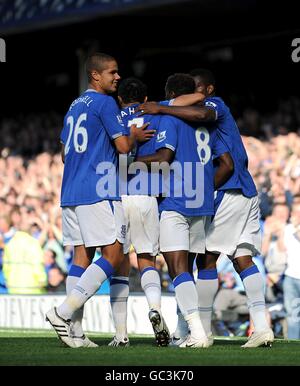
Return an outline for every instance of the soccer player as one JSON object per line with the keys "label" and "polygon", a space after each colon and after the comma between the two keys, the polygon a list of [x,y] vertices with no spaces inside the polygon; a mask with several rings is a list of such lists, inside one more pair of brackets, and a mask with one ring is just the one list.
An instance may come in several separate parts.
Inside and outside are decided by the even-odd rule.
{"label": "soccer player", "polygon": [[[159,273],[155,267],[155,258],[159,250],[159,219],[158,206],[156,197],[159,193],[159,186],[151,185],[151,176],[147,169],[141,170],[137,177],[140,184],[134,182],[134,178],[129,180],[128,189],[128,195],[122,195],[122,201],[126,220],[127,230],[126,241],[124,245],[124,251],[127,264],[123,264],[118,272],[112,277],[110,285],[110,294],[112,313],[117,334],[109,345],[114,346],[129,346],[127,331],[127,302],[129,291],[128,275],[130,270],[128,256],[131,243],[137,253],[138,265],[141,275],[141,285],[145,293],[149,307],[149,319],[152,325],[158,346],[166,346],[169,342],[169,331],[161,312],[161,285]],[[160,116],[151,116],[137,117],[135,110],[137,106],[147,100],[147,86],[137,78],[127,78],[121,82],[118,91],[118,97],[121,108],[121,114],[125,127],[129,128],[134,123],[139,127],[149,121],[149,129],[154,129],[159,126]],[[155,151],[155,136],[149,141],[137,144],[136,156],[151,154]]]}
{"label": "soccer player", "polygon": [[[117,153],[128,153],[133,147],[136,139],[147,139],[153,135],[153,131],[144,131],[147,124],[138,129],[132,124],[130,136],[123,125],[118,106],[110,94],[116,91],[119,79],[117,60],[109,55],[102,53],[96,53],[88,57],[86,64],[89,87],[83,94],[72,103],[64,119],[64,125],[61,135],[63,161],[65,165],[62,185],[61,198],[64,245],[74,245],[75,253],[74,260],[67,279],[67,298],[59,307],[55,307],[46,313],[46,320],[50,322],[61,340],[70,347],[96,347],[83,333],[81,325],[82,314],[81,310],[84,304],[98,289],[101,284],[112,275],[116,267],[120,265],[124,257],[123,252],[123,244],[126,232],[124,215],[117,184],[118,176]],[[91,264],[96,247],[101,247],[102,257]]]}
{"label": "soccer player", "polygon": [[[160,121],[159,130],[156,141],[156,153],[146,156],[139,156],[136,160],[144,162],[150,166],[154,162],[171,164],[170,191],[160,203],[160,248],[167,262],[170,275],[174,284],[177,303],[189,327],[190,335],[179,347],[209,347],[211,343],[202,326],[198,309],[198,294],[192,277],[188,270],[188,253],[205,253],[205,229],[208,220],[214,213],[214,185],[218,187],[226,181],[232,172],[233,164],[227,148],[219,137],[215,126],[207,125],[190,124],[177,118],[169,116],[163,116]],[[178,91],[183,83],[189,86],[189,92],[193,93],[195,87],[193,78],[186,74],[176,74],[168,78],[166,86],[166,98],[170,100],[179,96]],[[218,158],[221,165],[214,175],[213,158]]]}
{"label": "soccer player", "polygon": [[254,324],[254,332],[243,347],[247,348],[256,347],[272,343],[274,339],[274,334],[267,321],[265,309],[264,286],[263,278],[252,260],[253,256],[260,253],[261,243],[259,220],[259,208],[256,188],[248,169],[248,158],[237,126],[229,109],[221,98],[215,96],[215,80],[213,74],[208,70],[202,69],[191,71],[196,83],[196,90],[205,95],[204,106],[174,107],[155,104],[141,105],[140,109],[149,114],[170,114],[194,122],[203,123],[216,122],[219,133],[228,148],[234,162],[234,172],[230,179],[218,189],[216,201],[216,212],[207,234],[205,258],[199,258],[197,262],[198,272],[197,288],[198,292],[201,318],[207,334],[211,333],[211,318],[213,301],[218,288],[216,261],[221,253],[226,254],[232,261],[243,282],[248,300],[249,312]]}

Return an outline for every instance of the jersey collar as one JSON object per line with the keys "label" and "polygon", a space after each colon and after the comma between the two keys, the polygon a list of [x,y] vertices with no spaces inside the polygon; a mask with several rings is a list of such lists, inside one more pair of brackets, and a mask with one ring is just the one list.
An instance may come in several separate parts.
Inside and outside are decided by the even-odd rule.
{"label": "jersey collar", "polygon": [[96,92],[96,93],[98,92],[94,89],[88,89],[83,93],[90,92]]}

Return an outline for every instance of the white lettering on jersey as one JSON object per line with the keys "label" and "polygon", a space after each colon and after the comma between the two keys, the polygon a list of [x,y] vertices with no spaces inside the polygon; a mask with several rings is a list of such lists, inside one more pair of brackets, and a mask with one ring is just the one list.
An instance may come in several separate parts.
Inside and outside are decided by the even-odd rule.
{"label": "white lettering on jersey", "polygon": [[203,127],[201,127],[196,130],[195,134],[197,145],[197,150],[200,162],[204,165],[208,163],[211,157],[211,150],[209,144],[210,135],[207,129]]}
{"label": "white lettering on jersey", "polygon": [[122,120],[122,117],[119,115],[116,116],[119,124],[123,126],[124,126],[124,124]]}
{"label": "white lettering on jersey", "polygon": [[[68,116],[67,123],[69,127],[69,133],[67,141],[64,149],[65,155],[67,155],[70,149],[70,143],[74,128],[74,132],[73,141],[74,148],[77,153],[82,153],[86,151],[88,143],[88,133],[86,129],[82,124],[83,122],[87,120],[87,115],[86,113],[82,113],[77,120],[77,121],[75,125],[75,130],[74,127],[74,119],[72,115]],[[81,137],[79,142],[79,136]]]}
{"label": "white lettering on jersey", "polygon": [[133,119],[128,121],[128,127],[130,127],[132,125],[136,125],[138,129],[144,125],[144,118],[142,117],[135,117],[137,118],[133,118]]}
{"label": "white lettering on jersey", "polygon": [[89,108],[90,103],[94,101],[93,100],[90,96],[85,95],[87,96],[82,96],[78,98],[74,101],[72,103],[69,109],[70,110],[72,110],[73,107],[79,103],[85,103]]}

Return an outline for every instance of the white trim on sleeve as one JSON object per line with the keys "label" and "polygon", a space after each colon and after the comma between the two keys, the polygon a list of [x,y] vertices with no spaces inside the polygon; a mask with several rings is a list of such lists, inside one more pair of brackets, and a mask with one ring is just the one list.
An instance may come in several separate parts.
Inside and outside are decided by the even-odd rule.
{"label": "white trim on sleeve", "polygon": [[121,132],[117,133],[112,136],[112,139],[115,139],[119,137],[125,135]]}
{"label": "white trim on sleeve", "polygon": [[164,147],[168,148],[174,152],[175,152],[175,147],[169,144],[165,144]]}

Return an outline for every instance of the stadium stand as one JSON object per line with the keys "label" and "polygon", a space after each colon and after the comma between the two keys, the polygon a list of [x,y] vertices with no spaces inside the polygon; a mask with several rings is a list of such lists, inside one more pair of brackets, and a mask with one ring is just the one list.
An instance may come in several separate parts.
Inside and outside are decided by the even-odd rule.
{"label": "stadium stand", "polygon": [[[64,290],[64,276],[72,257],[72,250],[62,246],[59,198],[62,170],[58,140],[63,118],[62,114],[78,92],[78,50],[86,53],[93,47],[109,50],[120,59],[124,76],[134,73],[149,83],[152,99],[161,99],[164,79],[174,71],[188,71],[200,63],[213,69],[217,74],[220,91],[234,112],[249,156],[249,167],[259,191],[262,228],[264,232],[264,249],[261,258],[266,271],[267,299],[270,305],[283,304],[284,292],[283,279],[289,252],[283,236],[293,204],[300,202],[300,99],[297,95],[297,85],[294,81],[297,71],[290,58],[290,44],[295,24],[293,17],[282,21],[279,28],[277,15],[271,20],[268,33],[261,13],[255,13],[248,0],[250,20],[257,17],[257,23],[245,20],[247,9],[230,15],[237,6],[233,0],[227,10],[224,4],[217,8],[213,2],[171,1],[148,1],[136,0],[128,1],[80,0],[0,1],[0,33],[7,35],[7,66],[1,70],[1,85],[9,96],[22,57],[22,88],[19,83],[12,103],[10,96],[3,98],[0,120],[0,214],[11,217],[11,227],[24,230],[39,241],[44,253],[45,271],[48,277],[47,289],[51,292]],[[114,16],[114,27],[125,23],[128,27],[127,33],[116,41],[109,35],[104,42],[100,34],[109,29],[112,21]],[[275,61],[282,74],[280,89],[274,96],[273,86],[278,80],[270,71]],[[162,261],[162,281],[165,292],[171,292],[173,288]],[[190,17],[190,29],[172,31],[172,25],[181,27],[182,17]],[[283,335],[282,325],[276,324],[282,315],[270,310],[278,335]],[[41,33],[42,45],[35,42],[30,31],[39,29],[41,25],[46,29]],[[9,235],[9,228],[1,236],[0,267],[1,269],[3,249]],[[203,6],[206,14],[201,35],[198,30],[198,18]],[[0,291],[6,292],[5,277],[0,269]],[[213,16],[220,28],[207,31]],[[139,280],[132,280],[131,291],[139,290]],[[157,7],[171,5],[160,14]],[[120,14],[128,11],[128,20]],[[232,285],[239,291],[238,282]],[[137,37],[128,43],[130,36]],[[143,25],[149,26],[147,34]],[[266,50],[275,55],[265,55]],[[38,97],[41,89],[44,97]]]}

